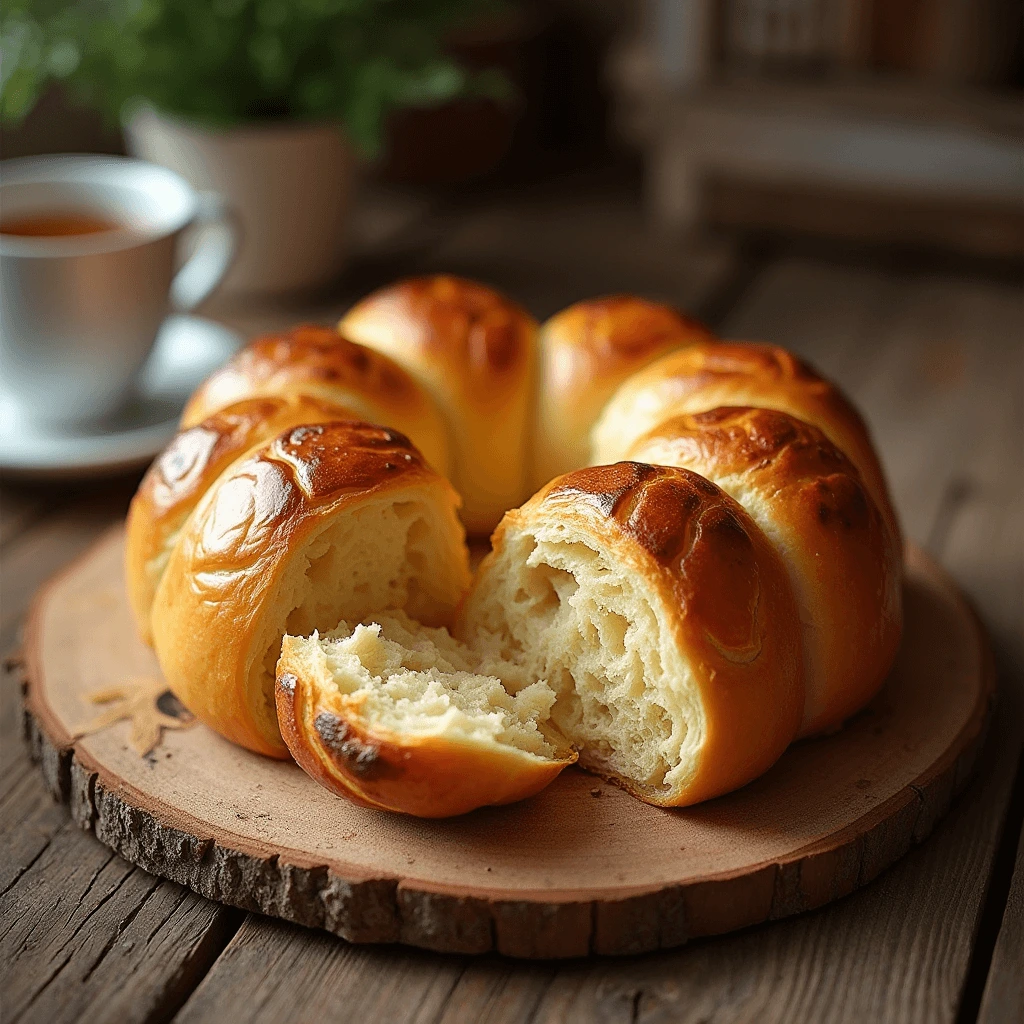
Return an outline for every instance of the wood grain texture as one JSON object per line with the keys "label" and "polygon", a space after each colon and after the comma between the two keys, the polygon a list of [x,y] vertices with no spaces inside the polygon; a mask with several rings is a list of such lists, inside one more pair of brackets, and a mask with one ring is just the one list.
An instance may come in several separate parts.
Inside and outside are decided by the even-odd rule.
{"label": "wood grain texture", "polygon": [[904,643],[889,681],[871,706],[834,737],[795,744],[765,776],[730,796],[679,812],[655,809],[581,772],[569,772],[532,800],[440,822],[426,822],[358,808],[325,792],[294,766],[243,752],[202,727],[168,735],[153,756],[141,760],[128,743],[126,722],[75,740],[88,692],[126,678],[159,674],[151,652],[135,638],[123,588],[123,537],[115,530],[41,593],[30,619],[26,647],[32,745],[53,794],[70,803],[74,819],[132,862],[218,901],[336,932],[351,941],[403,943],[451,952],[478,953],[490,950],[525,958],[648,951],[812,909],[864,885],[929,833],[973,768],[990,698],[991,674],[985,642],[969,611],[940,571],[913,549],[909,553]]}
{"label": "wood grain texture", "polygon": [[0,917],[5,922],[0,937],[0,958],[5,1020],[72,1021],[81,1020],[118,1022],[149,1019],[159,1008],[178,1005],[219,953],[229,936],[227,913],[181,887],[161,881],[125,862],[95,840],[83,842],[75,826],[65,820],[0,901]]}
{"label": "wood grain texture", "polygon": [[[0,747],[4,764],[0,777],[0,988],[4,1021],[96,1021],[127,1022],[164,1019],[182,1002],[225,945],[236,926],[235,913],[202,900],[185,889],[149,875],[116,856],[70,822],[66,808],[52,801],[37,767],[30,763],[21,740],[22,716],[17,661],[5,670],[0,685]],[[81,499],[71,514],[51,500],[50,516],[25,522],[4,537],[2,591],[5,645],[10,652],[17,624],[34,589],[57,565],[82,551],[125,507],[120,492],[107,499],[90,490],[80,494],[65,488],[64,500]]]}
{"label": "wood grain texture", "polygon": [[1024,1020],[1024,829],[1022,829],[1017,847],[1014,871],[984,993],[979,1015],[979,1024],[995,1024]]}

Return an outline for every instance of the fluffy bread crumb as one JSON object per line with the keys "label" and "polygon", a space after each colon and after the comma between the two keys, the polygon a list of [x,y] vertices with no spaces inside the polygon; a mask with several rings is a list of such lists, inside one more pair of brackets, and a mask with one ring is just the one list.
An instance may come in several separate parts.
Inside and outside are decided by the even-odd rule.
{"label": "fluffy bread crumb", "polygon": [[354,626],[344,622],[323,637],[315,633],[307,640],[290,639],[289,643],[305,646],[317,677],[336,689],[337,694],[358,701],[360,717],[370,730],[383,730],[409,737],[442,736],[446,738],[504,744],[543,758],[555,758],[559,752],[545,733],[556,697],[546,682],[530,675],[526,669],[501,657],[497,640],[484,636],[472,648],[453,638],[446,629],[423,626],[400,611],[378,615]]}

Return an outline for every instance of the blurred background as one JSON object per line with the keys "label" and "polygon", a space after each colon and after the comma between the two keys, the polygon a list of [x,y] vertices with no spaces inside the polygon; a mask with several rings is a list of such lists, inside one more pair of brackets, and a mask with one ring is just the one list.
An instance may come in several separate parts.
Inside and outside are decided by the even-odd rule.
{"label": "blurred background", "polygon": [[[851,390],[880,428],[884,458],[911,460],[904,421],[925,412],[911,401],[922,381],[939,388],[935,417],[953,417],[951,402],[985,402],[984,388],[1020,383],[1012,372],[979,385],[984,359],[973,332],[990,332],[985,343],[1016,350],[1024,233],[1024,4],[1011,0],[6,0],[0,14],[0,157],[72,152],[125,153],[171,167],[197,187],[220,192],[242,223],[241,251],[219,290],[181,328],[186,334],[205,323],[229,334],[213,337],[204,359],[223,359],[224,346],[300,322],[334,323],[358,297],[401,276],[440,271],[464,274],[503,289],[542,318],[583,297],[628,291],[677,305],[729,336],[760,338],[792,347]],[[137,404],[115,423],[81,429],[135,437],[130,456],[74,456],[82,473],[115,465],[136,472],[171,435],[183,396],[194,386],[180,345],[169,398],[148,412]],[[73,467],[65,435],[52,436],[56,465]],[[13,469],[23,435],[10,434],[0,469]],[[994,283],[991,311],[970,290],[979,278]],[[903,403],[898,432],[890,406],[894,389]],[[947,303],[915,299],[919,283]],[[891,380],[861,374],[864,360]]]}
{"label": "blurred background", "polygon": [[[680,238],[809,236],[1018,259],[1024,247],[1021,129],[1024,122],[1024,7],[1016,0],[512,0],[77,0],[7,0],[2,17],[3,157],[71,151],[127,152],[170,165],[202,187],[214,186],[241,210],[248,240],[222,292],[265,295],[375,284],[373,261],[426,242],[441,210],[550,195],[560,184],[574,203],[585,193],[633,204],[651,231]],[[268,223],[312,199],[300,169],[279,154],[303,148],[337,164],[328,181],[312,177],[316,203],[331,216],[309,218],[308,235],[330,232],[336,244],[309,236],[311,250],[332,250],[314,266],[291,270],[256,252]],[[324,149],[323,132],[336,133],[344,144]],[[629,286],[599,279],[588,290]]]}

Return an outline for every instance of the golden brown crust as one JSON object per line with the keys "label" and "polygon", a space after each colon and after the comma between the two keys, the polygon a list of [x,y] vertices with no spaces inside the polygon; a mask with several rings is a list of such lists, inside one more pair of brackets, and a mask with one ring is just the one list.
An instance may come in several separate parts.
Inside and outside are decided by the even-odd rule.
{"label": "golden brown crust", "polygon": [[495,534],[495,549],[501,549],[505,530],[550,520],[580,524],[614,551],[617,559],[633,568],[664,612],[675,644],[690,666],[704,712],[704,734],[691,778],[669,792],[651,792],[624,778],[617,781],[643,800],[665,806],[690,805],[735,789],[765,771],[792,741],[799,727],[804,701],[798,615],[785,570],[772,546],[742,507],[712,483],[688,470],[629,462],[574,471],[552,482],[519,510],[512,511]]}
{"label": "golden brown crust", "polygon": [[660,356],[697,341],[713,340],[714,334],[701,323],[665,305],[629,295],[615,295],[578,302],[550,318],[540,328],[541,366],[532,476],[534,486],[539,487],[559,474],[588,463],[590,431],[606,402],[625,379]]}
{"label": "golden brown crust", "polygon": [[302,668],[290,659],[287,644],[278,667],[276,691],[277,712],[282,734],[295,760],[308,774],[327,789],[363,806],[434,818],[464,814],[479,807],[514,802],[532,796],[547,786],[576,756],[572,751],[551,761],[496,744],[455,743],[442,737],[407,737],[380,730],[368,731],[361,722],[357,698],[319,694],[312,681],[303,677]]}
{"label": "golden brown crust", "polygon": [[348,337],[397,361],[428,391],[446,420],[452,458],[452,481],[464,498],[463,519],[471,533],[488,533],[506,510],[526,497],[526,451],[536,358],[536,321],[518,305],[488,286],[449,275],[437,275],[400,281],[371,294],[351,309],[338,326]]}
{"label": "golden brown crust", "polygon": [[229,406],[177,435],[147,471],[131,503],[126,523],[126,581],[129,600],[143,640],[153,644],[149,620],[153,598],[174,538],[207,489],[228,466],[251,448],[294,426],[355,418],[353,414],[333,404],[301,395],[286,397],[270,397],[244,400]]}
{"label": "golden brown crust", "polygon": [[776,410],[725,407],[698,414],[669,417],[634,444],[629,456],[647,462],[685,467],[711,479],[741,501],[776,545],[786,563],[804,622],[804,648],[807,697],[801,735],[832,729],[866,703],[880,687],[893,663],[902,631],[900,551],[852,462],[816,428]]}
{"label": "golden brown crust", "polygon": [[429,398],[407,372],[386,356],[343,337],[335,328],[301,325],[287,331],[255,339],[206,380],[193,395],[182,414],[182,428],[192,427],[223,408],[244,399],[275,396],[307,396],[336,404],[359,419],[395,429],[409,436],[433,466],[443,473],[448,471],[448,447],[443,423]]}
{"label": "golden brown crust", "polygon": [[[272,692],[263,692],[260,672],[266,651],[254,649],[272,616],[289,612],[276,607],[278,586],[291,561],[315,531],[346,509],[386,496],[431,493],[454,514],[458,497],[401,433],[364,423],[334,422],[294,427],[232,465],[206,494],[178,538],[156,593],[151,616],[156,653],[170,688],[197,717],[235,743],[272,756],[289,756],[279,734]],[[468,580],[468,566],[452,565],[452,574]],[[336,621],[318,623],[319,628],[334,628]]]}
{"label": "golden brown crust", "polygon": [[894,535],[899,537],[899,528],[883,472],[864,421],[842,392],[796,356],[775,345],[732,342],[698,343],[661,358],[627,380],[610,401],[594,431],[594,460],[604,462],[623,457],[636,440],[670,415],[702,412],[721,406],[753,406],[783,411],[818,428],[854,463]]}
{"label": "golden brown crust", "polygon": [[522,377],[532,366],[536,324],[523,308],[489,286],[450,275],[437,275],[403,280],[372,293],[349,311],[340,327],[349,336],[372,347],[379,328],[400,339],[405,352],[414,352],[425,362],[433,363],[447,371],[456,370],[465,400],[490,408],[503,404],[503,390],[516,396]]}

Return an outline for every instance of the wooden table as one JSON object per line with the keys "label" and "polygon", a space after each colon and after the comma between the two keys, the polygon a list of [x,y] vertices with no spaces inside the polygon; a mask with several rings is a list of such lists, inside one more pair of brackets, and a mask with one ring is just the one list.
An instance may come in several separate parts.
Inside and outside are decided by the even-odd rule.
{"label": "wooden table", "polygon": [[1024,315],[1016,270],[872,253],[740,247],[724,242],[686,249],[645,229],[634,199],[625,188],[572,182],[517,198],[463,199],[456,206],[427,208],[376,248],[340,292],[319,303],[267,310],[220,309],[218,314],[248,332],[305,319],[328,321],[360,293],[399,274],[446,268],[493,281],[543,316],[581,296],[631,289],[687,306],[729,336],[769,339],[805,355],[852,393],[874,427],[907,530],[955,575],[991,629],[1000,673],[997,711],[977,777],[932,836],[867,888],[821,911],[671,951],[632,958],[538,963],[437,955],[399,947],[356,947],[330,936],[213,904],[129,865],[72,824],[64,808],[51,802],[20,738],[17,650],[19,626],[35,588],[124,513],[136,480],[33,486],[7,482],[2,494],[0,646],[8,655],[0,720],[0,1011],[5,1024],[21,1021],[253,1021],[579,1022],[844,1021],[999,1022],[1024,1019],[1024,778],[1021,771],[1024,699]]}

